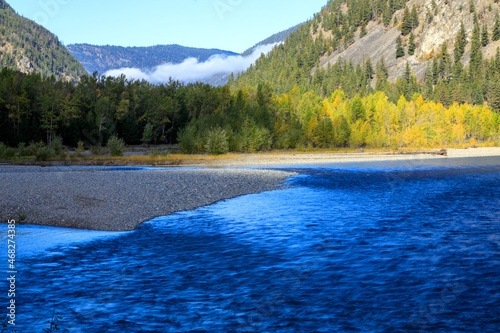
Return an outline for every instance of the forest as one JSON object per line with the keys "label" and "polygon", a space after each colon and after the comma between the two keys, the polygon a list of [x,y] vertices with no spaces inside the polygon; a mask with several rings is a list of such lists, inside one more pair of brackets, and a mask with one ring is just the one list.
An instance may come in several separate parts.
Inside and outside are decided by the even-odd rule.
{"label": "forest", "polygon": [[75,147],[79,144],[89,147],[105,145],[112,136],[117,136],[127,144],[152,144],[178,143],[185,153],[206,152],[216,154],[228,152],[252,152],[273,149],[290,149],[310,147],[365,147],[397,149],[403,147],[431,147],[449,145],[499,144],[500,115],[487,106],[454,102],[448,105],[427,98],[418,91],[425,87],[406,88],[412,81],[397,84],[385,83],[395,90],[416,91],[407,99],[403,93],[395,102],[382,91],[358,94],[350,98],[344,91],[338,90],[328,97],[323,97],[313,90],[302,91],[297,85],[287,93],[277,95],[270,84],[259,84],[256,89],[248,86],[231,91],[228,86],[216,87],[201,83],[185,85],[176,81],[154,86],[146,81],[128,81],[125,77],[83,76],[79,84],[59,81],[36,74],[27,75],[5,68],[0,71],[0,141],[11,147],[51,143],[55,138],[60,138],[66,146]]}
{"label": "forest", "polygon": [[[328,97],[337,89],[343,90],[350,99],[356,94],[367,95],[382,90],[394,104],[402,96],[409,100],[415,92],[423,95],[424,99],[440,102],[449,107],[455,102],[461,103],[480,104],[487,103],[496,111],[500,111],[500,50],[490,59],[483,59],[483,48],[492,42],[500,40],[500,15],[496,11],[493,25],[488,28],[485,23],[481,24],[474,8],[474,1],[466,10],[473,19],[473,29],[470,35],[466,34],[463,23],[452,45],[445,43],[436,46],[436,51],[432,56],[424,79],[419,81],[412,74],[411,68],[407,69],[404,76],[389,84],[387,65],[384,57],[374,64],[369,57],[361,64],[357,65],[341,60],[325,69],[321,68],[317,69],[321,57],[346,48],[352,43],[356,34],[362,37],[366,32],[366,24],[371,21],[379,21],[386,26],[396,24],[400,27],[401,35],[397,42],[396,57],[411,55],[415,50],[414,30],[425,23],[419,17],[415,6],[409,7],[406,0],[335,0],[329,2],[312,20],[303,25],[286,40],[284,44],[279,45],[267,56],[263,56],[245,72],[230,78],[229,84],[232,88],[248,85],[254,87],[263,82],[268,82],[274,87],[277,94],[287,93],[296,85],[300,87],[301,91],[312,90],[323,97]],[[438,6],[434,0],[432,4],[433,11],[427,13],[425,24],[432,22],[439,10],[446,10],[451,1]],[[469,44],[471,50],[469,63],[464,64],[464,51]],[[397,22],[395,11],[405,8],[401,22]],[[322,38],[322,30],[330,32],[332,38]],[[492,10],[491,3],[488,10]]]}
{"label": "forest", "polygon": [[[402,76],[393,82],[389,80],[384,58],[374,63],[368,58],[358,65],[342,59],[324,69],[312,70],[318,63],[319,55],[350,44],[356,30],[363,31],[368,21],[376,18],[389,25],[395,11],[405,8],[401,24],[401,35],[410,40],[418,20],[414,8],[405,7],[407,0],[349,0],[331,2],[313,19],[290,34],[284,44],[279,45],[267,56],[263,55],[247,72],[231,77],[227,86],[215,87],[201,83],[185,84],[172,80],[168,83],[155,85],[148,82],[101,76],[96,73],[82,76],[79,82],[66,82],[38,74],[25,74],[6,68],[0,71],[0,142],[11,147],[42,146],[57,142],[72,147],[102,147],[112,138],[118,138],[128,145],[147,144],[178,144],[185,153],[200,153],[251,152],[274,149],[361,147],[398,149],[406,147],[439,147],[450,145],[500,144],[500,49],[491,59],[483,59],[482,46],[500,39],[500,19],[497,13],[491,35],[479,22],[471,4],[469,11],[474,17],[474,28],[471,36],[466,36],[463,25],[457,34],[452,54],[445,42],[430,61],[424,81],[418,81],[408,61]],[[330,30],[335,38],[327,39],[311,37],[320,24]],[[469,42],[472,48],[469,64],[463,65],[464,51]],[[409,43],[401,52],[410,52],[413,44]],[[347,11],[339,9],[342,4],[346,5]]]}

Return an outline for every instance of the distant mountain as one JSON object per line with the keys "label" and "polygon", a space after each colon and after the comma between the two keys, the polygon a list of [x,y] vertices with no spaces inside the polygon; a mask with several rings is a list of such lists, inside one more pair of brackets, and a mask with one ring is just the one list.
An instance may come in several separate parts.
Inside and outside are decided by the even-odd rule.
{"label": "distant mountain", "polygon": [[67,47],[73,56],[80,61],[89,73],[97,72],[103,74],[110,70],[124,68],[152,69],[157,66],[167,63],[179,64],[188,58],[195,58],[200,62],[206,61],[212,56],[220,54],[228,56],[237,55],[237,53],[216,49],[191,48],[178,45],[160,45],[148,47],[130,47],[112,46],[108,45],[104,46],[100,46],[85,44],[74,44]]}
{"label": "distant mountain", "polygon": [[0,66],[18,70],[24,73],[39,73],[46,77],[53,75],[58,79],[69,81],[78,81],[80,76],[84,75],[85,71],[82,65],[76,60],[50,31],[30,20],[19,16],[4,0],[0,0]]}
{"label": "distant mountain", "polygon": [[289,35],[298,29],[301,25],[302,24],[299,24],[295,26],[288,29],[275,34],[258,43],[241,54],[243,56],[251,55],[258,46],[272,44],[284,42]]}

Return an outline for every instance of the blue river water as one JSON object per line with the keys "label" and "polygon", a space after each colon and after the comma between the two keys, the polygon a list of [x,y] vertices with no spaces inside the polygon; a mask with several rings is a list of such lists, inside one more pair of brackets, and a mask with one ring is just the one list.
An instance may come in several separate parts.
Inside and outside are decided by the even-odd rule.
{"label": "blue river water", "polygon": [[[466,160],[425,161],[409,164],[398,162],[286,167],[300,174],[289,180],[287,189],[240,197],[210,206],[161,218],[145,223],[136,231],[124,233],[101,233],[19,226],[19,273],[17,279],[17,328],[27,332],[40,320],[45,321],[55,313],[62,317],[59,325],[64,332],[500,332],[500,158],[478,158]],[[32,332],[40,332],[46,325],[39,325]]]}

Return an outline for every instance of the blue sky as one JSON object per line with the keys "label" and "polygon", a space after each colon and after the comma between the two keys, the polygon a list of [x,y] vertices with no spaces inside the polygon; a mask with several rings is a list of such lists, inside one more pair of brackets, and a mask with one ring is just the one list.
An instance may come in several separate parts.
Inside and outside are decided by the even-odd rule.
{"label": "blue sky", "polygon": [[6,0],[18,13],[43,25],[58,36],[64,44],[85,43],[101,45],[146,46],[161,44],[178,44],[191,47],[212,48],[241,52],[273,34],[308,20],[326,4],[327,0],[177,0],[123,0],[119,1],[101,0]]}

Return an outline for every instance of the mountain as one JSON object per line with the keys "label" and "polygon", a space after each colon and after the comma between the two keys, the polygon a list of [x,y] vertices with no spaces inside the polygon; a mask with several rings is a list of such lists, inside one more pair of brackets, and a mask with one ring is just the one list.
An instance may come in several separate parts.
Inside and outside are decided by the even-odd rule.
{"label": "mountain", "polygon": [[32,21],[18,15],[4,0],[0,0],[0,66],[18,70],[24,73],[39,73],[46,77],[53,75],[58,79],[69,81],[78,81],[81,76],[85,74],[84,68],[67,50],[53,34],[46,29]]}
{"label": "mountain", "polygon": [[[441,82],[444,86],[453,83],[459,85],[467,83],[465,79],[458,79],[466,73],[479,81],[487,80],[488,73],[482,69],[489,66],[484,61],[498,57],[497,50],[500,45],[500,3],[496,0],[343,0],[332,0],[309,21],[301,25],[292,33],[284,44],[277,47],[248,70],[237,77],[236,84],[255,86],[264,82],[272,83],[278,93],[288,92],[296,85],[306,90],[312,89],[324,95],[330,94],[336,89],[343,89],[349,94],[372,89],[384,78],[395,84],[399,79],[407,77],[409,82],[412,76],[420,83],[429,82],[432,87]],[[487,98],[487,87],[483,87],[483,98]],[[470,91],[479,87],[468,87]],[[432,76],[432,80],[424,80]]]}
{"label": "mountain", "polygon": [[209,49],[193,48],[176,45],[160,45],[148,47],[130,47],[112,46],[108,45],[104,46],[98,46],[86,44],[74,44],[67,47],[73,56],[81,62],[89,73],[97,72],[103,74],[110,70],[124,68],[152,69],[157,66],[167,63],[179,64],[188,58],[195,58],[200,62],[208,60],[211,56],[218,55],[223,55],[228,56],[237,54],[233,52],[215,49]]}
{"label": "mountain", "polygon": [[[126,68],[131,68],[141,70],[146,75],[152,73],[160,66],[166,64],[180,64],[188,58],[196,58],[198,63],[204,63],[212,57],[217,55],[224,59],[230,56],[252,57],[254,52],[259,51],[259,48],[271,44],[280,43],[284,41],[290,33],[296,30],[298,26],[296,26],[273,35],[250,48],[240,55],[233,52],[216,49],[211,49],[191,48],[178,45],[160,45],[149,47],[98,46],[86,44],[74,44],[67,47],[70,52],[81,62],[89,73],[93,73],[97,71],[100,74],[104,74],[111,70]],[[228,81],[230,73],[226,72],[216,73],[207,77],[201,77],[197,80],[216,86],[225,85]],[[191,68],[183,68],[188,72]],[[239,62],[245,62],[240,59]]]}
{"label": "mountain", "polygon": [[299,24],[295,26],[275,34],[258,43],[252,47],[248,49],[241,54],[242,56],[246,56],[252,54],[259,46],[284,42],[289,35],[293,32],[297,30],[301,24]]}

